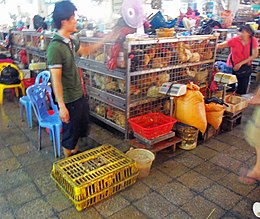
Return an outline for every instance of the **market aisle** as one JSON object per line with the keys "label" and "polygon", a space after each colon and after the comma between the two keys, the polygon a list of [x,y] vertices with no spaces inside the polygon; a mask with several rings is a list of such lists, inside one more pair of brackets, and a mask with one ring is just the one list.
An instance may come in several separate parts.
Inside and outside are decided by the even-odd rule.
{"label": "market aisle", "polygon": [[[254,218],[252,211],[252,205],[260,195],[260,187],[242,185],[237,181],[239,169],[243,166],[252,165],[255,159],[254,150],[247,145],[243,138],[243,127],[247,118],[251,113],[251,109],[247,110],[242,126],[229,133],[221,135],[209,141],[190,152],[179,150],[175,154],[165,151],[157,155],[156,161],[151,174],[148,178],[138,181],[134,186],[91,208],[81,213],[77,212],[72,205],[55,186],[49,176],[54,159],[52,146],[46,133],[43,136],[43,148],[40,152],[36,150],[37,132],[37,125],[35,121],[33,129],[28,129],[26,123],[20,121],[18,101],[14,100],[6,100],[3,107],[0,107],[0,218],[24,218],[28,219],[47,218],[110,218],[115,219],[120,218],[165,218],[169,219],[176,218],[206,218],[214,210],[211,218]],[[97,125],[92,124],[92,129],[84,149],[105,143],[109,143],[124,151],[128,150],[129,146],[123,142],[123,136],[117,133],[111,133]]]}

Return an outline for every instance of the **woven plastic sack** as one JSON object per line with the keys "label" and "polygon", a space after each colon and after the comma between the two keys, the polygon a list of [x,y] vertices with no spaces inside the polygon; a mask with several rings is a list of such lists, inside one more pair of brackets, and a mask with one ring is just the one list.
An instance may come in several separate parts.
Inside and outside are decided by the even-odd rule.
{"label": "woven plastic sack", "polygon": [[204,97],[200,91],[200,88],[196,85],[192,83],[187,85],[187,92],[185,95],[175,98],[175,109],[174,116],[178,121],[191,126],[195,127],[201,131],[203,133],[205,133],[207,126],[206,114],[205,110]]}
{"label": "woven plastic sack", "polygon": [[222,105],[214,103],[208,103],[210,104],[205,104],[206,114],[207,121],[213,128],[217,130],[220,126],[222,122],[223,118],[223,115],[225,111],[225,107]]}

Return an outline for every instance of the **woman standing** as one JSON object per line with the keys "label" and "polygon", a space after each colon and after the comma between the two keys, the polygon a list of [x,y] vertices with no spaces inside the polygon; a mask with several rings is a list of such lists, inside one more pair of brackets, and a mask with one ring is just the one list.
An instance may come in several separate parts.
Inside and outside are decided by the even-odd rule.
{"label": "woman standing", "polygon": [[227,65],[233,68],[233,72],[237,77],[238,81],[238,85],[236,93],[241,95],[247,93],[248,87],[249,82],[251,74],[251,65],[253,60],[257,58],[259,54],[258,51],[258,40],[254,36],[254,32],[250,25],[246,25],[239,28],[240,35],[232,38],[229,40],[219,44],[217,46],[218,49],[221,49],[229,47],[231,51],[227,61]]}

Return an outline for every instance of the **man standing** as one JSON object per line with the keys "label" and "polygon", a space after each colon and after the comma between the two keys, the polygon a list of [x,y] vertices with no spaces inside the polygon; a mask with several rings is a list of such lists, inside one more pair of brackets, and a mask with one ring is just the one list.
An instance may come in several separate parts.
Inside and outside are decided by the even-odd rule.
{"label": "man standing", "polygon": [[73,155],[78,152],[78,141],[80,137],[86,137],[88,122],[87,120],[88,116],[87,103],[83,95],[81,80],[75,61],[75,53],[87,55],[95,51],[102,46],[102,42],[96,44],[88,47],[81,47],[76,40],[71,39],[71,34],[77,31],[76,27],[77,23],[75,16],[75,11],[77,10],[74,4],[69,1],[62,1],[57,3],[56,3],[53,15],[53,21],[58,31],[54,35],[53,39],[48,47],[47,54],[47,61],[51,74],[52,85],[56,100],[59,107],[59,114],[62,121],[63,134],[62,135],[62,144],[65,157]]}

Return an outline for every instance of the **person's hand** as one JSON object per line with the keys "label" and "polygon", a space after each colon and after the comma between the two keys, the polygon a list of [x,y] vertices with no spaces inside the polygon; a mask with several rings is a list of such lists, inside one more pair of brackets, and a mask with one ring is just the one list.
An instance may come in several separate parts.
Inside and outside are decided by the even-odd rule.
{"label": "person's hand", "polygon": [[233,71],[238,71],[241,67],[242,65],[239,63],[235,65],[233,69],[235,70]]}
{"label": "person's hand", "polygon": [[59,115],[62,122],[67,123],[69,123],[70,118],[69,113],[66,107],[67,106],[62,106],[59,111]]}

